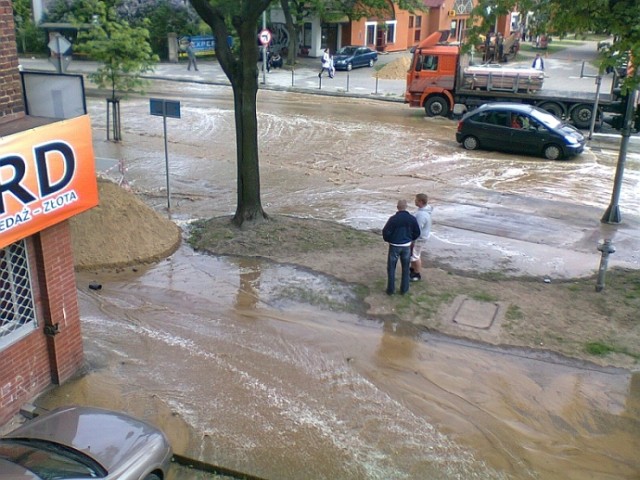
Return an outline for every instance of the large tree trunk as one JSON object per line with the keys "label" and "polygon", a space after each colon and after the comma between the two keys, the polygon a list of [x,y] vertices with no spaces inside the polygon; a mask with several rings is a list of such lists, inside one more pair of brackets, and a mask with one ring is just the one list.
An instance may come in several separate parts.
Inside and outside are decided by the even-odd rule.
{"label": "large tree trunk", "polygon": [[[233,84],[233,101],[235,109],[238,183],[238,201],[233,222],[237,225],[241,225],[246,220],[255,220],[267,218],[260,200],[260,171],[258,159],[258,118],[256,114],[258,89],[258,71],[256,67],[255,54],[252,61],[248,62],[244,61],[247,55],[241,55],[240,77]],[[243,48],[245,44],[256,36],[252,29],[249,40],[242,38]]]}
{"label": "large tree trunk", "polygon": [[[233,222],[239,226],[246,220],[251,221],[268,218],[261,205],[257,131],[257,107],[258,73],[255,60],[257,49],[249,47],[250,43],[255,45],[255,29],[250,27],[241,32],[242,38],[240,60],[241,64],[238,70],[238,76],[232,84],[234,97],[237,157],[237,207]],[[253,56],[247,55],[244,49],[253,50]]]}
{"label": "large tree trunk", "polygon": [[289,33],[289,38],[290,40],[287,58],[287,64],[292,66],[295,65],[297,53],[299,48],[298,41],[298,35],[297,26],[294,22],[289,2],[291,0],[281,0],[281,7],[284,13],[286,21],[287,29]]}
{"label": "large tree trunk", "polygon": [[[259,17],[273,0],[247,0],[236,4],[221,2],[211,2],[207,0],[191,0],[191,4],[199,15],[211,28],[216,38],[216,55],[223,70],[231,82],[234,95],[237,159],[237,206],[233,221],[239,227],[246,221],[264,220],[268,218],[261,205],[256,111],[258,86],[257,79],[258,72],[256,64],[257,52],[257,30]],[[226,40],[230,32],[226,20],[230,21],[238,35],[240,43],[237,57],[231,50]]]}

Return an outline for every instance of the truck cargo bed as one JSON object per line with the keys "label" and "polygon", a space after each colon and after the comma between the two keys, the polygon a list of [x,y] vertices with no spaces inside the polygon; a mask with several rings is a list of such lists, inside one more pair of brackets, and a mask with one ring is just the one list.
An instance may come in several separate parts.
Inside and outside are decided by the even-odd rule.
{"label": "truck cargo bed", "polygon": [[532,68],[512,67],[508,67],[496,64],[490,64],[478,66],[468,66],[462,69],[462,88],[466,89],[475,90],[519,92],[535,92],[543,88],[544,76],[544,72]]}

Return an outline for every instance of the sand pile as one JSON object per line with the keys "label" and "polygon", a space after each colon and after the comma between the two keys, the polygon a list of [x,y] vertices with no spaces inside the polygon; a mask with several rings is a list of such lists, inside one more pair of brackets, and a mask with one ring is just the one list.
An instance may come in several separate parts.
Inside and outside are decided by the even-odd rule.
{"label": "sand pile", "polygon": [[411,56],[407,55],[399,58],[387,64],[378,71],[377,74],[378,78],[382,79],[397,80],[404,80],[411,63]]}

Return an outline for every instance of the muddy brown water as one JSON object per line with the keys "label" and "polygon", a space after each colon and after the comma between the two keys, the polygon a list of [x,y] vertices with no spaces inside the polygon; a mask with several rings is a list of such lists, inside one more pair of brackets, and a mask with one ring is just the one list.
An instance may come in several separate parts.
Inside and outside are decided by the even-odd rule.
{"label": "muddy brown water", "polygon": [[[356,297],[349,287],[317,274],[264,261],[206,256],[183,247],[170,258],[144,271],[102,274],[81,273],[78,282],[89,374],[43,398],[40,405],[49,408],[61,403],[86,403],[131,411],[158,424],[167,432],[177,453],[270,479],[506,478],[531,479],[637,478],[640,441],[640,375],[621,370],[600,368],[547,354],[490,347],[431,334],[412,325],[358,314]],[[87,284],[99,278],[103,290],[90,291]]]}
{"label": "muddy brown water", "polygon": [[[80,274],[78,280],[88,374],[40,399],[45,408],[64,403],[91,404],[130,411],[163,427],[177,452],[270,479],[449,479],[634,479],[640,470],[640,375],[623,370],[605,369],[547,354],[492,347],[434,335],[390,318],[364,317],[353,290],[330,279],[297,268],[253,260],[205,256],[184,246],[169,259],[137,272]],[[589,151],[573,162],[557,162],[485,152],[465,152],[455,146],[455,121],[423,119],[422,113],[394,104],[261,92],[259,110],[263,204],[269,212],[336,220],[360,228],[380,228],[399,197],[427,190],[435,207],[433,249],[457,267],[483,270],[499,262],[522,274],[570,276],[597,268],[594,243],[604,235],[614,233],[619,250],[612,262],[638,267],[640,258],[625,245],[637,245],[636,229],[604,230],[597,220],[609,198],[616,157],[614,151]],[[232,214],[235,208],[235,154],[233,113],[229,89],[183,85],[182,120],[168,120],[172,216],[179,224],[195,218]],[[117,160],[125,159],[125,180],[160,212],[167,206],[162,120],[148,115],[148,99],[131,99],[122,103],[124,140],[120,145],[104,141],[104,101],[90,101],[99,171],[118,180]],[[640,169],[634,156],[628,164],[622,198],[626,213],[640,208]],[[172,479],[203,478],[199,474],[175,468]],[[95,279],[104,285],[98,292],[86,288]]]}
{"label": "muddy brown water", "polygon": [[[268,212],[335,220],[362,229],[379,229],[393,212],[398,197],[410,198],[417,192],[426,191],[435,210],[432,249],[442,262],[460,270],[487,271],[499,266],[514,274],[568,278],[595,273],[600,257],[596,246],[606,238],[613,240],[617,252],[609,258],[609,266],[640,268],[640,215],[640,141],[630,144],[620,197],[620,209],[625,225],[611,226],[599,222],[610,201],[617,160],[617,140],[606,142],[572,160],[551,162],[540,158],[485,151],[466,152],[455,141],[456,122],[442,118],[426,119],[423,112],[398,103],[259,91],[258,108],[261,190],[262,205]],[[168,158],[171,196],[167,199],[163,119],[148,115],[148,99],[130,99],[122,104],[124,140],[120,145],[105,141],[104,101],[94,100],[88,104],[94,127],[94,143],[100,172],[119,180],[117,164],[121,158],[126,166],[125,180],[155,208],[165,211],[170,200],[172,217],[177,221],[234,214],[236,203],[236,167],[233,105],[229,88],[179,83],[181,97],[176,97],[176,84],[160,85],[153,95],[180,98],[182,119],[167,119]]]}

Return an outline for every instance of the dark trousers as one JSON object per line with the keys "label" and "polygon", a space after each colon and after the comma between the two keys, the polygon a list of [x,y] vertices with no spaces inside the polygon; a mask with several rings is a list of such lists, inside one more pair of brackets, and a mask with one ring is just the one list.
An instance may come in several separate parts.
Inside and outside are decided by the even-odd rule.
{"label": "dark trousers", "polygon": [[403,247],[391,245],[389,245],[387,269],[388,278],[387,287],[387,293],[392,295],[395,291],[395,278],[396,266],[399,258],[401,266],[401,280],[400,293],[404,294],[409,290],[410,276],[410,262],[411,250],[410,246]]}

